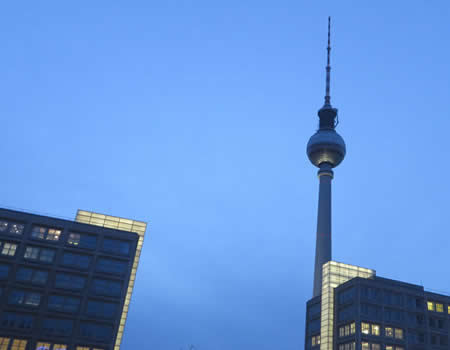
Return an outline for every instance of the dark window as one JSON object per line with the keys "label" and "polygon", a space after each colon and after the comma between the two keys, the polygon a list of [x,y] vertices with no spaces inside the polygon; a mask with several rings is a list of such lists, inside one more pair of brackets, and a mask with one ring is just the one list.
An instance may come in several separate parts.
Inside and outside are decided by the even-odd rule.
{"label": "dark window", "polygon": [[339,321],[343,321],[350,320],[354,319],[355,311],[354,305],[351,305],[341,309],[338,313],[338,317]]}
{"label": "dark window", "polygon": [[0,264],[0,280],[3,280],[8,279],[10,266],[6,264]]}
{"label": "dark window", "polygon": [[1,219],[3,220],[0,220],[0,232],[3,233],[8,233],[17,235],[21,235],[22,234],[24,229],[24,225],[22,224],[17,223],[5,220]]}
{"label": "dark window", "polygon": [[121,295],[122,285],[120,282],[116,281],[98,279],[94,279],[92,283],[91,290],[94,294],[106,296],[115,296],[117,297]]}
{"label": "dark window", "polygon": [[27,246],[24,254],[24,258],[31,260],[40,261],[46,263],[52,263],[56,252],[52,249],[48,249],[42,248],[37,247]]}
{"label": "dark window", "polygon": [[115,260],[103,258],[100,258],[99,260],[98,258],[96,270],[100,272],[102,272],[121,275],[125,273],[127,268],[127,263]]}
{"label": "dark window", "polygon": [[73,326],[73,321],[71,320],[59,319],[52,319],[48,318],[43,320],[43,324],[42,328],[43,334],[49,335],[64,336],[70,336],[72,332]]}
{"label": "dark window", "polygon": [[56,274],[55,283],[55,287],[58,288],[77,290],[83,289],[85,284],[85,277],[69,274],[62,273],[58,273]]}
{"label": "dark window", "polygon": [[60,229],[43,227],[41,226],[33,226],[32,230],[31,237],[38,239],[52,241],[58,241],[60,237],[62,231]]}
{"label": "dark window", "polygon": [[355,293],[353,287],[350,288],[339,293],[339,303],[342,304],[349,303],[353,301]]}
{"label": "dark window", "polygon": [[0,253],[1,255],[10,256],[15,256],[15,255],[17,248],[17,244],[1,241],[0,242]]}
{"label": "dark window", "polygon": [[385,309],[384,312],[384,320],[387,321],[394,321],[399,322],[403,320],[403,312],[398,310],[389,309]]}
{"label": "dark window", "polygon": [[21,290],[13,290],[9,295],[8,302],[9,304],[16,305],[21,305],[26,306],[35,307],[39,306],[41,297],[41,294],[33,292],[29,292]]}
{"label": "dark window", "polygon": [[95,249],[97,245],[97,237],[95,236],[85,234],[77,233],[70,233],[67,242],[67,244],[71,246],[89,249]]}
{"label": "dark window", "polygon": [[318,304],[313,304],[315,305],[310,306],[309,310],[309,314],[310,318],[320,313],[320,306],[322,305]]}
{"label": "dark window", "polygon": [[107,342],[111,340],[112,334],[112,328],[111,326],[103,325],[92,323],[82,322],[80,325],[80,336],[88,338],[94,340],[103,342]]}
{"label": "dark window", "polygon": [[67,312],[74,313],[78,311],[80,303],[80,299],[78,298],[66,296],[56,295],[50,295],[48,301],[48,309],[56,311]]}
{"label": "dark window", "polygon": [[364,286],[362,286],[361,289],[361,297],[364,299],[374,300],[379,301],[381,297],[381,291],[375,288]]}
{"label": "dark window", "polygon": [[361,303],[361,314],[368,317],[369,318],[375,320],[381,320],[382,311],[380,306],[372,305],[363,303],[362,305]]}
{"label": "dark window", "polygon": [[60,264],[70,267],[81,269],[87,269],[89,266],[90,262],[90,258],[89,256],[76,254],[66,252],[63,254],[62,263]]}
{"label": "dark window", "polygon": [[320,330],[320,319],[317,319],[310,322],[309,323],[309,332],[312,333],[316,332]]}
{"label": "dark window", "polygon": [[42,285],[46,283],[47,281],[48,276],[48,272],[47,271],[37,270],[34,269],[21,267],[17,271],[16,276],[16,280],[20,282],[26,282],[38,285]]}
{"label": "dark window", "polygon": [[33,318],[32,316],[14,313],[8,312],[3,312],[0,319],[0,323],[2,327],[9,328],[18,329],[23,331],[27,331],[31,330],[33,322]]}
{"label": "dark window", "polygon": [[101,318],[113,318],[116,313],[119,304],[113,303],[102,302],[100,301],[88,300],[86,311],[86,314],[89,316]]}
{"label": "dark window", "polygon": [[125,255],[129,255],[130,247],[130,242],[111,239],[104,238],[103,243],[103,251],[116,254]]}

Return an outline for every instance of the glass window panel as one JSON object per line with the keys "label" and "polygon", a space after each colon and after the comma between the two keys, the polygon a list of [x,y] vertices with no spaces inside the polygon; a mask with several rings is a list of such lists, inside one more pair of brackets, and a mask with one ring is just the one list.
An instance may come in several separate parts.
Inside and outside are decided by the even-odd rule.
{"label": "glass window panel", "polygon": [[1,252],[2,255],[10,256],[14,256],[17,248],[17,244],[15,244],[7,242],[0,242]]}
{"label": "glass window panel", "polygon": [[388,337],[394,337],[394,335],[393,328],[389,327],[385,327],[385,336]]}
{"label": "glass window panel", "polygon": [[361,332],[364,334],[370,334],[370,325],[367,323],[362,322],[361,325]]}
{"label": "glass window panel", "polygon": [[395,338],[399,339],[403,339],[403,330],[401,329],[396,328],[395,331]]}
{"label": "glass window panel", "polygon": [[372,335],[374,335],[379,336],[380,334],[380,326],[378,325],[372,324]]}
{"label": "glass window panel", "polygon": [[36,350],[50,350],[51,343],[50,345],[50,343],[42,342],[38,342],[36,346]]}
{"label": "glass window panel", "polygon": [[432,302],[428,301],[427,304],[427,305],[429,311],[433,311],[435,310],[435,306],[434,302]]}
{"label": "glass window panel", "polygon": [[436,312],[441,312],[441,314],[444,310],[443,304],[440,303],[436,303]]}
{"label": "glass window panel", "polygon": [[0,264],[0,278],[1,280],[8,279],[9,273],[9,269],[10,269],[9,265],[5,264]]}
{"label": "glass window panel", "polygon": [[52,241],[58,241],[60,237],[62,231],[60,229],[43,227],[41,226],[34,226],[32,229],[31,237],[38,239]]}
{"label": "glass window panel", "polygon": [[26,350],[27,340],[15,339],[14,338],[13,343],[11,347],[11,350]]}

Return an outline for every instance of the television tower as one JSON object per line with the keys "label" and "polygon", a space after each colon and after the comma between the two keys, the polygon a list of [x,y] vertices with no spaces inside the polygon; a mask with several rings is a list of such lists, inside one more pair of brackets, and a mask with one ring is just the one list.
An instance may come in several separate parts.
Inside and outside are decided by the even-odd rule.
{"label": "television tower", "polygon": [[309,159],[315,166],[319,168],[318,174],[319,180],[319,196],[315,259],[314,280],[313,297],[321,295],[322,277],[322,265],[331,260],[331,182],[333,178],[333,168],[339,165],[345,157],[346,152],[346,148],[344,140],[335,130],[338,123],[337,116],[337,109],[331,106],[330,97],[330,53],[331,49],[330,42],[330,16],[328,19],[328,38],[327,55],[326,78],[326,88],[325,101],[323,107],[318,111],[319,121],[319,128],[315,134],[309,139],[307,146],[307,154]]}

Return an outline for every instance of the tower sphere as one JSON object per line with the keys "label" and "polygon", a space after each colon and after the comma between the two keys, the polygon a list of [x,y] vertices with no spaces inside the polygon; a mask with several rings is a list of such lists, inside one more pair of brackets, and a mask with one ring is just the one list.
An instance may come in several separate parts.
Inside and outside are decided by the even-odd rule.
{"label": "tower sphere", "polygon": [[344,158],[346,153],[346,147],[343,138],[333,129],[319,129],[315,134],[311,136],[307,145],[307,154],[309,159],[316,167],[320,167],[324,163],[328,163],[333,168],[340,164]]}

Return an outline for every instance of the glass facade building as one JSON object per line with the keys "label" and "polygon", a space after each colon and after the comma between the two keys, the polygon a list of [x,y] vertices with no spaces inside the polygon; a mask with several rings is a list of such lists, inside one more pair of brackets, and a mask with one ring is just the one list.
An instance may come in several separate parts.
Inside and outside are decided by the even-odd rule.
{"label": "glass facade building", "polygon": [[375,271],[331,261],[323,265],[323,271],[322,294],[312,299],[307,302],[305,350],[409,350],[450,349],[449,341],[450,319],[450,297],[444,295],[428,292],[421,286],[383,278],[376,276]]}
{"label": "glass facade building", "polygon": [[0,350],[119,350],[147,223],[79,210],[75,221],[65,220],[5,209],[0,209]]}

